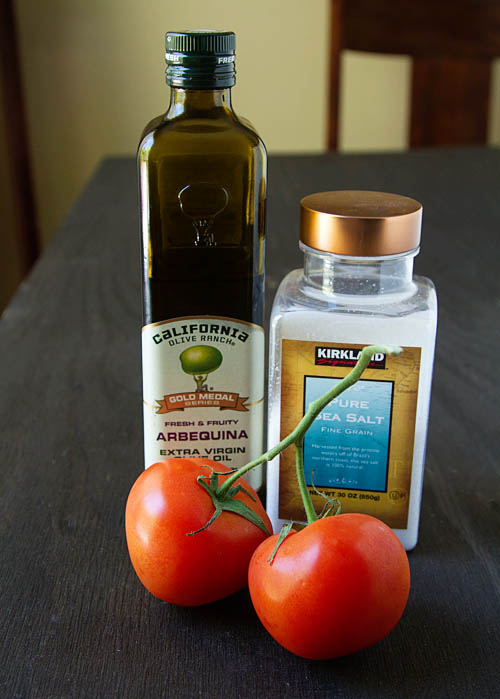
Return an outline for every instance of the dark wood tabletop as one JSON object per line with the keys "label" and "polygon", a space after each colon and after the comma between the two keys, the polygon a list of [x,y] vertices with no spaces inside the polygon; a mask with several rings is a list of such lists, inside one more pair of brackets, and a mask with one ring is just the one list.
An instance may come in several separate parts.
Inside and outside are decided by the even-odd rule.
{"label": "dark wood tabletop", "polygon": [[351,657],[319,662],[303,660],[282,649],[259,624],[246,591],[202,608],[179,608],[153,598],[140,584],[129,562],[124,535],[124,508],[128,491],[143,467],[140,338],[141,315],[140,262],[135,165],[133,157],[103,161],[50,245],[19,290],[0,323],[2,434],[0,481],[1,587],[0,696],[8,698],[62,699],[80,697],[259,698],[366,698],[401,699],[420,697],[485,699],[500,696],[500,470],[499,461],[500,403],[500,150],[483,148],[372,155],[276,156],[270,158],[269,181],[267,284],[268,311],[279,280],[291,269],[302,265],[297,243],[299,199],[308,193],[334,189],[377,189],[413,196],[424,203],[422,247],[415,270],[435,281],[439,300],[438,337],[419,543],[409,555],[412,578],[410,600],[401,622],[384,641]]}

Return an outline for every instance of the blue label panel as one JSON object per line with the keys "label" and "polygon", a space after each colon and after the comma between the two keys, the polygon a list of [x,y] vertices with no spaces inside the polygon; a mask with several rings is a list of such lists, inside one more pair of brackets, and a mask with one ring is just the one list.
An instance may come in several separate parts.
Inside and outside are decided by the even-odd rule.
{"label": "blue label panel", "polygon": [[[325,407],[306,433],[304,441],[304,462],[306,481],[310,485],[382,492],[386,492],[393,391],[393,381],[360,380]],[[305,409],[342,380],[328,377],[305,376],[304,395]]]}

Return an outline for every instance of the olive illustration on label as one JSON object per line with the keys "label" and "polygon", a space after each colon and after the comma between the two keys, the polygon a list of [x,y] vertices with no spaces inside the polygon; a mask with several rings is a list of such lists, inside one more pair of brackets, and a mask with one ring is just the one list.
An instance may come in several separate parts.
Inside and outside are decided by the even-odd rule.
{"label": "olive illustration on label", "polygon": [[219,368],[223,359],[222,353],[218,349],[211,346],[203,345],[197,345],[188,348],[181,353],[179,357],[183,371],[188,374],[193,376],[196,383],[196,391],[208,390],[205,384],[209,374]]}

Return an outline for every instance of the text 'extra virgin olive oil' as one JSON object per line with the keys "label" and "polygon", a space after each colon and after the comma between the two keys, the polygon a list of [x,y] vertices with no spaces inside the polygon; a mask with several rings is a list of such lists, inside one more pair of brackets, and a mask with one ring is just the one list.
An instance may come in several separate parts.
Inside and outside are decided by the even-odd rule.
{"label": "text 'extra virgin olive oil'", "polygon": [[[266,189],[266,148],[249,123],[240,120],[232,109],[230,88],[235,84],[235,35],[231,32],[199,31],[166,33],[166,80],[171,89],[170,105],[166,113],[147,124],[138,151],[141,210],[143,268],[143,330],[142,334],[145,468],[162,459],[176,457],[206,457],[236,468],[261,455],[263,444],[264,384],[264,228]],[[255,488],[260,486],[262,477],[256,468],[247,478]]]}

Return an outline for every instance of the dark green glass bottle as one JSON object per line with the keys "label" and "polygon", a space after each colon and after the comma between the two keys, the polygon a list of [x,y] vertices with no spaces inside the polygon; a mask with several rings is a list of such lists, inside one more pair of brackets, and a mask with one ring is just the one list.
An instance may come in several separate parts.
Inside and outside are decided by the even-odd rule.
{"label": "dark green glass bottle", "polygon": [[[235,39],[233,32],[167,32],[166,39],[167,82],[172,89],[168,112],[149,123],[143,134],[138,153],[141,205],[143,265],[143,352],[146,468],[156,460],[170,456],[205,456],[237,467],[260,453],[262,446],[263,377],[264,226],[266,190],[266,154],[264,145],[252,127],[232,110],[230,89],[235,81],[234,57]],[[218,367],[207,372],[203,361],[191,365],[190,380],[178,355],[189,348],[192,356],[210,356],[215,347],[223,356]]]}

